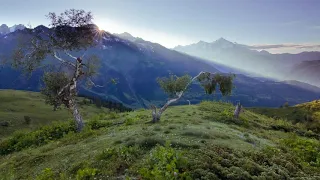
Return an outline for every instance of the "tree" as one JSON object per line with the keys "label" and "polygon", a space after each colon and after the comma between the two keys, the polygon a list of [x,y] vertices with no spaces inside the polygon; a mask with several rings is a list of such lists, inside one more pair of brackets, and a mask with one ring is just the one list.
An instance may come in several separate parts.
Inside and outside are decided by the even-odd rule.
{"label": "tree", "polygon": [[[90,78],[97,72],[99,59],[95,56],[84,57],[84,54],[80,56],[83,52],[89,48],[94,46],[100,32],[96,26],[92,24],[92,14],[83,10],[70,9],[58,15],[56,13],[50,12],[47,17],[51,21],[49,25],[50,29],[39,27],[35,29],[28,28],[23,31],[18,44],[13,53],[12,58],[14,67],[22,69],[25,73],[30,74],[36,69],[40,67],[45,70],[43,77],[44,86],[41,91],[45,96],[46,103],[50,104],[56,109],[63,105],[72,112],[78,131],[81,131],[84,125],[82,117],[78,109],[75,98],[77,94],[77,85],[80,80],[86,80],[88,85],[95,86]],[[80,55],[76,57],[71,53]]]}
{"label": "tree", "polygon": [[201,86],[203,86],[206,92],[207,93],[212,94],[215,90],[217,83],[219,86],[221,92],[223,96],[230,95],[233,87],[233,80],[234,76],[225,75],[216,73],[204,72],[200,72],[198,75],[192,78],[188,74],[180,77],[174,75],[170,75],[168,79],[168,77],[157,78],[157,81],[163,91],[169,96],[169,100],[160,108],[158,112],[156,106],[151,105],[152,111],[152,115],[153,119],[152,122],[157,122],[160,120],[162,113],[166,110],[169,105],[173,103],[178,101],[182,96],[192,82],[196,81],[196,80],[200,82]]}

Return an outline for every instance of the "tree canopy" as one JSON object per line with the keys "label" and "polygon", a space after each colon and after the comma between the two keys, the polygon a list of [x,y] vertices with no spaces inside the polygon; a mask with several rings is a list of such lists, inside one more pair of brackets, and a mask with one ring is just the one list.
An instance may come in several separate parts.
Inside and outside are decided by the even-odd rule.
{"label": "tree canopy", "polygon": [[12,55],[12,63],[14,67],[22,69],[25,73],[30,74],[40,66],[45,72],[43,78],[44,87],[40,90],[44,94],[46,99],[46,103],[53,105],[55,109],[63,104],[68,108],[73,111],[73,115],[77,123],[79,132],[83,126],[82,118],[76,106],[75,96],[77,95],[77,84],[79,80],[85,79],[88,85],[95,85],[91,79],[97,72],[99,65],[99,59],[94,55],[85,55],[85,50],[96,45],[100,37],[100,32],[97,26],[92,24],[93,17],[91,13],[83,10],[70,9],[58,15],[55,13],[51,12],[46,16],[50,21],[49,28],[41,26],[33,29],[25,29],[19,38],[19,42]]}
{"label": "tree canopy", "polygon": [[204,89],[207,94],[211,94],[216,92],[217,84],[219,87],[219,89],[223,96],[231,95],[232,89],[234,88],[233,81],[235,75],[223,75],[218,73],[212,74],[214,73],[204,72],[197,77],[197,79],[200,83],[200,84]]}
{"label": "tree canopy", "polygon": [[190,77],[192,76],[188,75],[187,74],[180,77],[172,74],[168,77],[165,77],[157,78],[157,81],[160,86],[163,90],[169,97],[173,97],[178,93],[186,90],[187,87],[189,83],[191,83],[192,78]]}

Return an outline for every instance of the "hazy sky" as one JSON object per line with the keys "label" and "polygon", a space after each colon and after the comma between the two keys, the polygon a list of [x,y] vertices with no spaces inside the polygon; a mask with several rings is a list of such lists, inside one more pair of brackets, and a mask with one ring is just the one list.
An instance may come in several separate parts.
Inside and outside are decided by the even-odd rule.
{"label": "hazy sky", "polygon": [[0,24],[6,24],[11,25],[20,23],[25,24],[31,23],[34,26],[41,24],[47,25],[48,21],[44,16],[49,12],[60,12],[70,8],[82,9],[93,12],[95,19],[95,23],[103,29],[110,32],[115,33],[128,32],[135,36],[148,40],[159,43],[167,47],[171,48],[177,45],[184,45],[197,42],[200,40],[211,42],[221,37],[234,42],[261,47],[270,47],[266,49],[272,52],[295,52],[301,50],[320,50],[318,44],[320,44],[320,0],[49,0],[24,0],[18,1],[0,0]]}

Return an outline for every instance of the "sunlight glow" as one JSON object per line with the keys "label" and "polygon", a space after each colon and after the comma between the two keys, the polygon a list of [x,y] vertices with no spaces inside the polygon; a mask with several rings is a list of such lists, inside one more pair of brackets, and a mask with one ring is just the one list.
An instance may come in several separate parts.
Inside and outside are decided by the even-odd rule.
{"label": "sunlight glow", "polygon": [[104,30],[111,33],[120,33],[127,32],[131,34],[131,35],[135,37],[139,37],[147,41],[152,41],[150,42],[158,43],[168,48],[172,48],[178,45],[187,45],[192,43],[195,41],[186,38],[171,34],[157,31],[153,29],[148,29],[140,27],[136,27],[128,26],[112,20],[103,18],[95,18],[95,19],[94,23],[98,25],[100,29]]}

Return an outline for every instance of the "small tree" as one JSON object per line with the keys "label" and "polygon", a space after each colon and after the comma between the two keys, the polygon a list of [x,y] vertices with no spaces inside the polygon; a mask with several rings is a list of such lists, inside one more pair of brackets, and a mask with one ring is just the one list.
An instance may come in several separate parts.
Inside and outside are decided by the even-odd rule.
{"label": "small tree", "polygon": [[90,78],[92,76],[96,73],[98,66],[98,60],[96,56],[90,56],[84,59],[84,55],[75,57],[71,53],[79,53],[95,45],[96,38],[99,32],[98,28],[92,24],[92,14],[83,10],[70,9],[59,15],[55,13],[49,13],[47,17],[51,22],[49,31],[45,28],[27,29],[24,30],[17,46],[13,53],[12,59],[13,61],[13,66],[21,69],[28,74],[30,74],[36,69],[41,66],[45,71],[43,78],[44,86],[41,91],[45,96],[46,103],[47,103],[53,106],[55,110],[62,105],[64,105],[72,112],[78,131],[81,131],[84,125],[82,117],[77,107],[75,99],[77,92],[77,85],[79,80],[86,79],[89,85],[94,85]]}
{"label": "small tree", "polygon": [[210,94],[214,92],[217,84],[220,86],[220,90],[223,96],[230,95],[233,87],[233,76],[225,75],[216,73],[204,72],[200,72],[198,75],[192,78],[188,74],[180,77],[174,75],[170,75],[169,78],[167,77],[158,78],[157,81],[161,88],[169,97],[169,99],[164,106],[159,109],[158,113],[155,105],[151,105],[152,111],[152,115],[153,119],[152,122],[158,122],[160,119],[162,114],[167,108],[171,104],[178,101],[182,96],[192,82],[196,80],[200,82],[201,86],[203,86],[206,92]]}

